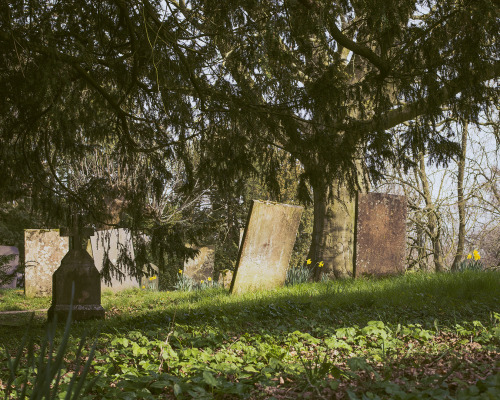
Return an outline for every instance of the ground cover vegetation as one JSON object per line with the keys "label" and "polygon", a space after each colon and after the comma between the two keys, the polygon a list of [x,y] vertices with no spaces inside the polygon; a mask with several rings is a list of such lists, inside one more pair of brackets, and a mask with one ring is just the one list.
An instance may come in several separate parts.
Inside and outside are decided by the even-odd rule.
{"label": "ground cover vegetation", "polygon": [[[101,322],[74,323],[66,336],[62,325],[51,333],[49,342],[56,351],[67,337],[67,344],[61,354],[61,372],[55,398],[61,398],[78,386],[78,376],[74,380],[73,388],[69,388],[72,377],[82,374],[91,351],[95,352],[81,389],[92,381],[93,386],[79,398],[151,399],[156,398],[258,398],[439,399],[493,399],[500,395],[500,275],[498,271],[466,271],[446,274],[414,273],[392,278],[348,280],[308,283],[235,297],[221,289],[181,292],[130,291],[117,294],[106,292],[102,296],[107,318]],[[32,370],[26,364],[29,354],[25,344],[16,373],[11,381],[5,355],[14,358],[27,327],[0,327],[0,337],[7,351],[1,355],[0,386],[8,398],[17,398],[17,390],[32,393],[36,370],[43,370],[48,358],[37,358],[42,352],[49,353],[49,347],[40,347],[46,330],[43,320],[35,318],[27,334],[33,339]],[[11,300],[0,302],[2,309],[31,308],[35,305]],[[0,292],[2,299],[16,299],[20,294],[12,289]],[[86,332],[84,346],[79,350],[80,338]],[[28,386],[21,385],[26,378]]]}

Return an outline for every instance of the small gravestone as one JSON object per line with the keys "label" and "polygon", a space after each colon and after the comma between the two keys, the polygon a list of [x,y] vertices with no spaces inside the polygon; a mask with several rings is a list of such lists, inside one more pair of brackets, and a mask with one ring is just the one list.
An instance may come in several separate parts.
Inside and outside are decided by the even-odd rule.
{"label": "small gravestone", "polygon": [[224,270],[220,272],[219,275],[218,281],[220,285],[222,285],[225,289],[229,289],[232,281],[233,275],[233,271],[231,270]]}
{"label": "small gravestone", "polygon": [[100,276],[92,258],[85,249],[82,248],[82,237],[92,235],[93,230],[88,228],[80,228],[77,216],[73,220],[73,227],[70,229],[61,229],[61,235],[67,236],[71,236],[71,248],[61,261],[61,266],[53,273],[52,294],[52,304],[48,311],[48,318],[50,322],[56,315],[59,321],[66,321],[70,308],[72,312],[72,320],[103,319],[105,314],[103,307],[101,305],[101,295]]}
{"label": "small gravestone", "polygon": [[249,219],[243,237],[231,286],[231,293],[238,294],[261,289],[270,289],[283,286],[286,279],[286,273],[294,245],[303,207],[253,200],[249,215]]}
{"label": "small gravestone", "polygon": [[192,279],[198,283],[202,281],[207,281],[209,277],[211,280],[214,273],[214,264],[215,252],[213,246],[204,246],[206,247],[196,248],[199,251],[197,256],[192,259],[190,259],[184,263],[184,271],[183,269],[184,276],[188,277]]}
{"label": "small gravestone", "polygon": [[141,279],[141,288],[146,289],[157,291],[159,290],[159,268],[155,265],[150,263],[149,266],[153,271],[153,274],[149,276],[143,276]]}
{"label": "small gravestone", "polygon": [[90,238],[91,246],[91,253],[94,259],[96,267],[101,274],[105,264],[109,259],[110,265],[110,270],[111,282],[101,281],[101,290],[107,290],[118,291],[141,287],[141,282],[135,277],[128,272],[135,261],[135,256],[131,232],[126,229],[120,228],[116,229],[98,231]]}
{"label": "small gravestone", "polygon": [[407,202],[405,196],[376,193],[358,194],[357,210],[355,265],[355,276],[370,275],[385,275],[402,273],[406,270],[404,266],[406,251],[406,232]]}
{"label": "small gravestone", "polygon": [[25,293],[26,297],[33,297],[50,296],[52,293],[52,277],[54,272],[59,268],[61,261],[69,249],[69,239],[66,237],[61,237],[58,229],[25,229]]}
{"label": "small gravestone", "polygon": [[2,265],[0,261],[0,276],[5,276],[7,282],[3,284],[0,283],[0,289],[14,288],[15,289],[17,285],[17,280],[18,276],[17,271],[19,259],[19,252],[17,247],[11,246],[0,246],[0,256],[7,256],[8,260]]}

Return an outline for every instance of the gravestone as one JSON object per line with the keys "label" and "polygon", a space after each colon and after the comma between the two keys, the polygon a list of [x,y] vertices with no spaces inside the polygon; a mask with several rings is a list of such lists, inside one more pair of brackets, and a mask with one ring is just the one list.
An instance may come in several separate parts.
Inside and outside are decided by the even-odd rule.
{"label": "gravestone", "polygon": [[153,270],[153,274],[149,276],[149,275],[141,277],[141,288],[145,288],[151,290],[158,291],[159,289],[159,268],[155,265],[151,263],[150,262],[149,267]]}
{"label": "gravestone", "polygon": [[197,283],[203,281],[207,281],[209,277],[212,279],[214,272],[214,265],[215,251],[212,246],[206,246],[204,247],[196,248],[199,252],[197,256],[192,259],[190,259],[184,263],[184,268],[183,272],[184,276],[190,277],[192,279]]}
{"label": "gravestone", "polygon": [[233,276],[233,271],[231,270],[224,270],[220,272],[219,275],[218,281],[220,285],[222,285],[225,289],[229,289],[230,288]]}
{"label": "gravestone", "polygon": [[1,272],[7,276],[10,282],[0,285],[0,289],[13,288],[15,289],[17,285],[17,270],[19,259],[19,251],[17,247],[11,246],[0,246],[0,256],[10,256],[8,261],[4,264]]}
{"label": "gravestone", "polygon": [[50,296],[52,293],[52,274],[59,268],[61,261],[69,249],[69,239],[66,237],[61,237],[58,229],[25,229],[25,293],[26,297],[33,297]]}
{"label": "gravestone", "polygon": [[368,193],[364,194],[358,194],[357,209],[355,264],[355,276],[370,275],[385,275],[401,273],[405,271],[407,203],[405,196],[376,193]]}
{"label": "gravestone", "polygon": [[[101,290],[107,290],[118,291],[141,287],[141,282],[136,278],[128,274],[125,259],[133,263],[135,260],[135,256],[131,232],[126,229],[121,228],[117,229],[96,231],[94,235],[90,237],[91,247],[91,251],[97,269],[101,273],[107,258],[111,264],[111,283],[107,283],[101,280]],[[113,269],[117,269],[125,274],[125,276],[115,273]]]}
{"label": "gravestone", "polygon": [[286,274],[295,241],[303,207],[254,200],[250,209],[248,221],[245,229],[231,286],[231,293],[238,294],[261,289],[270,289],[283,286],[286,279]]}
{"label": "gravestone", "polygon": [[61,261],[61,265],[54,273],[52,279],[52,304],[48,311],[48,318],[50,322],[56,315],[59,322],[65,322],[71,309],[73,320],[103,319],[105,314],[103,307],[101,305],[101,295],[100,276],[92,258],[85,249],[82,248],[82,240],[83,236],[90,236],[94,231],[89,228],[82,228],[79,224],[78,218],[74,216],[72,229],[61,229],[61,235],[67,236],[71,236],[71,248]]}

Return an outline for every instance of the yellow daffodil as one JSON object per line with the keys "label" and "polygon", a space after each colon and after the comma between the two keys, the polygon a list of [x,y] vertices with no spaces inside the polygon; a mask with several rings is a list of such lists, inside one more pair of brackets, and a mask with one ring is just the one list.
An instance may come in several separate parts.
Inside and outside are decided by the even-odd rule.
{"label": "yellow daffodil", "polygon": [[209,276],[207,280],[210,281],[213,279],[210,277]]}
{"label": "yellow daffodil", "polygon": [[311,264],[312,262],[312,260],[311,259],[307,259],[306,261],[307,265]]}
{"label": "yellow daffodil", "polygon": [[205,283],[204,282],[204,280],[201,280],[201,284]]}
{"label": "yellow daffodil", "polygon": [[479,252],[476,250],[473,251],[474,259],[476,261],[480,260],[481,257],[480,256]]}
{"label": "yellow daffodil", "polygon": [[467,256],[467,259],[471,259],[472,258],[472,254],[470,252]]}
{"label": "yellow daffodil", "polygon": [[155,276],[153,276],[152,279],[153,280],[157,279],[157,277]]}
{"label": "yellow daffodil", "polygon": [[180,274],[182,274],[183,272],[180,268],[178,272]]}
{"label": "yellow daffodil", "polygon": [[142,289],[145,289],[145,286],[143,284]]}
{"label": "yellow daffodil", "polygon": [[153,279],[153,277],[151,277],[150,276],[149,281],[152,281]]}
{"label": "yellow daffodil", "polygon": [[324,262],[322,261],[320,262],[319,262],[318,266],[321,267],[325,266],[324,265]]}

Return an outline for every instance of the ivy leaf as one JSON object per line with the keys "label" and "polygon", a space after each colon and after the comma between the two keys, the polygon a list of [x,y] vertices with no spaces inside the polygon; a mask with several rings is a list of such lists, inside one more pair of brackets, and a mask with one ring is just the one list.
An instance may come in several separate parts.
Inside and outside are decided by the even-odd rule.
{"label": "ivy leaf", "polygon": [[204,382],[213,387],[215,387],[217,386],[217,382],[216,378],[212,375],[212,373],[208,371],[204,371],[203,374],[203,378]]}
{"label": "ivy leaf", "polygon": [[181,394],[182,393],[182,389],[180,385],[176,383],[175,383],[173,387],[174,392],[175,396],[177,396]]}

